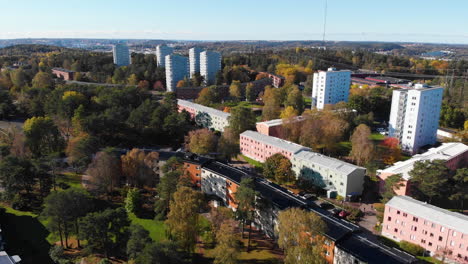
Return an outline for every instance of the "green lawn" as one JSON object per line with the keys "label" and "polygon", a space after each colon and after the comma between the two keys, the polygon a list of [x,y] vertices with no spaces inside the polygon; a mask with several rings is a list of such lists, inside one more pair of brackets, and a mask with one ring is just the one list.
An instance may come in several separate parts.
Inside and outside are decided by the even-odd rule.
{"label": "green lawn", "polygon": [[2,205],[0,207],[5,209],[0,218],[0,222],[2,229],[2,234],[7,243],[6,250],[10,255],[18,255],[23,259],[22,264],[37,263],[53,263],[49,257],[48,252],[51,246],[47,239],[49,236],[49,232],[41,222],[36,215],[30,212],[26,212],[18,211],[6,206]]}
{"label": "green lawn", "polygon": [[144,228],[150,233],[150,237],[155,241],[161,241],[167,239],[166,235],[166,231],[164,223],[164,221],[158,221],[151,219],[147,219],[139,218],[134,214],[132,213],[128,215],[132,223],[133,224],[138,224],[142,226]]}
{"label": "green lawn", "polygon": [[430,263],[439,264],[443,263],[443,262],[432,257],[428,256],[424,257],[420,256],[417,256],[417,258],[424,261],[424,263]]}
{"label": "green lawn", "polygon": [[70,186],[70,187],[79,188],[83,188],[81,178],[81,174],[78,174],[70,172],[66,172],[56,176],[56,182],[57,184],[62,183],[64,183]]}
{"label": "green lawn", "polygon": [[241,155],[244,160],[256,168],[262,168],[263,166],[264,165],[260,162],[254,160],[244,155]]}
{"label": "green lawn", "polygon": [[371,140],[376,141],[380,141],[384,140],[386,136],[379,133],[372,133],[370,137]]}

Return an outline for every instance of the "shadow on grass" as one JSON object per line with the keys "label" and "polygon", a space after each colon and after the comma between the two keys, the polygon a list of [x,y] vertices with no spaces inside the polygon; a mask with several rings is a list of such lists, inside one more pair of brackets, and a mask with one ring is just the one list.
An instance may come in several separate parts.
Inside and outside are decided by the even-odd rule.
{"label": "shadow on grass", "polygon": [[39,221],[36,217],[24,215],[21,216],[5,212],[2,207],[0,215],[0,220],[3,236],[6,242],[6,251],[11,255],[19,255],[22,260],[21,264],[38,263],[42,263],[44,264],[53,263],[48,254],[51,246],[46,239],[49,234],[49,232]]}

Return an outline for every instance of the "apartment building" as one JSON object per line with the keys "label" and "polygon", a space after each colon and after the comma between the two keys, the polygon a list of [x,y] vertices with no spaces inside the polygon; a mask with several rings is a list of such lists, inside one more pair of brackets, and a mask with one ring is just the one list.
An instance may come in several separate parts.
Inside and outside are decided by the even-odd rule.
{"label": "apartment building", "polygon": [[321,71],[314,73],[313,78],[312,101],[312,108],[324,109],[325,105],[332,105],[342,101],[347,103],[348,99],[351,80],[351,71],[347,70],[336,70],[336,68],[330,68],[326,71]]}
{"label": "apartment building", "polygon": [[166,67],[166,59],[165,59],[167,55],[171,55],[173,52],[173,48],[163,44],[164,45],[158,45],[156,48],[156,52],[157,66],[160,67]]}
{"label": "apartment building", "polygon": [[62,78],[62,79],[67,81],[69,80],[73,80],[75,72],[73,71],[62,68],[52,68],[52,73],[58,78]]}
{"label": "apartment building", "polygon": [[279,153],[291,160],[294,154],[295,154],[302,150],[310,150],[309,148],[278,138],[269,136],[253,131],[248,130],[240,134],[240,149],[242,154],[250,158],[260,162],[265,162],[267,158],[277,153]]}
{"label": "apartment building", "polygon": [[[270,136],[281,138],[285,138],[283,127],[283,123],[284,123],[283,119],[275,119],[261,122],[257,122],[256,125],[257,132],[258,132],[265,135]],[[301,116],[296,116],[292,122],[301,122],[305,120],[306,119]]]}
{"label": "apartment building", "polygon": [[424,161],[441,160],[445,161],[446,166],[451,170],[456,170],[456,169],[468,166],[468,147],[462,143],[453,142],[451,143],[444,143],[438,147],[429,149],[428,151],[422,154],[418,154],[407,160],[397,162],[392,166],[382,170],[377,170],[377,175],[380,180],[380,191],[383,192],[384,188],[385,180],[392,175],[399,174],[402,176],[402,186],[394,190],[399,195],[409,195],[411,190],[411,179],[409,172],[413,170],[414,164],[419,161]]}
{"label": "apartment building", "polygon": [[405,89],[393,90],[391,109],[389,124],[389,136],[398,138],[403,151],[413,154],[417,153],[421,147],[428,145],[432,145],[436,143],[437,132],[441,108],[443,91],[443,87],[434,87],[423,84],[416,84],[413,86],[409,86]]}
{"label": "apartment building", "polygon": [[221,70],[221,54],[217,52],[211,51],[204,51],[200,53],[200,74],[204,77],[204,81],[206,85],[214,84],[215,82],[217,73]]}
{"label": "apartment building", "polygon": [[407,196],[395,196],[385,205],[384,218],[382,229],[382,235],[391,239],[398,241],[407,241],[418,245],[426,249],[432,256],[446,252],[446,258],[450,259],[459,263],[468,263],[468,216],[459,213],[453,212],[419,201]]}
{"label": "apartment building", "polygon": [[223,132],[225,127],[229,126],[229,120],[230,114],[222,111],[188,101],[179,99],[177,101],[179,113],[184,110],[188,112],[193,120],[200,126],[218,131]]}
{"label": "apartment building", "polygon": [[126,66],[131,64],[131,59],[129,49],[127,45],[123,44],[118,44],[114,45],[112,50],[113,54],[113,62],[118,66]]}
{"label": "apartment building", "polygon": [[326,190],[337,194],[343,197],[347,197],[349,195],[361,195],[363,190],[364,178],[366,173],[366,169],[343,161],[310,151],[300,151],[294,154],[291,160],[292,164],[292,168],[295,173],[297,178],[304,178],[310,180],[313,184]]}
{"label": "apartment building", "polygon": [[190,69],[190,78],[192,78],[195,73],[200,73],[200,53],[204,51],[203,49],[198,47],[194,47],[194,48],[189,49],[189,53]]}
{"label": "apartment building", "polygon": [[166,90],[169,92],[175,92],[176,88],[178,82],[184,79],[189,77],[189,67],[188,58],[180,55],[167,55],[165,59],[166,83]]}

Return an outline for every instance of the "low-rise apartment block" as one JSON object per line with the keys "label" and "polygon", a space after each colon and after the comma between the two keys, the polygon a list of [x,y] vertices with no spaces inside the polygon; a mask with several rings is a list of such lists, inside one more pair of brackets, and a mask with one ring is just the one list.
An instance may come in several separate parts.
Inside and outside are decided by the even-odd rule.
{"label": "low-rise apartment block", "polygon": [[297,178],[304,178],[310,181],[315,185],[344,197],[351,195],[356,196],[362,194],[365,174],[366,174],[366,169],[343,161],[310,151],[301,151],[295,154],[294,154],[291,160],[292,164],[292,168],[295,173]]}
{"label": "low-rise apartment block", "polygon": [[382,229],[382,235],[391,239],[398,241],[407,241],[418,245],[426,249],[432,255],[436,255],[445,252],[445,257],[460,263],[468,263],[468,216],[459,213],[453,212],[419,201],[407,196],[395,196],[385,205],[384,218]]}
{"label": "low-rise apartment block", "polygon": [[62,78],[62,79],[67,81],[75,79],[74,78],[74,76],[75,72],[73,71],[62,68],[54,68],[53,67],[52,72],[57,78]]}
{"label": "low-rise apartment block", "polygon": [[223,132],[225,127],[229,126],[229,120],[230,114],[222,111],[188,101],[179,99],[177,100],[179,113],[184,110],[188,112],[193,120],[200,126],[211,129]]}
{"label": "low-rise apartment block", "polygon": [[291,160],[292,156],[296,153],[302,150],[310,150],[309,148],[278,138],[269,136],[253,131],[248,130],[244,132],[240,135],[240,149],[242,154],[250,158],[260,162],[265,162],[267,158],[277,153],[279,153]]}
{"label": "low-rise apartment block", "polygon": [[[257,132],[258,132],[265,135],[270,136],[281,138],[285,138],[283,127],[284,122],[283,119],[275,119],[261,122],[257,122],[256,125]],[[301,116],[296,116],[292,122],[300,122],[305,120],[306,119]]]}
{"label": "low-rise apartment block", "polygon": [[401,186],[394,191],[399,195],[409,195],[411,187],[411,179],[409,172],[413,170],[414,164],[419,161],[436,160],[444,160],[447,167],[451,170],[455,170],[459,168],[468,166],[468,147],[462,143],[451,142],[453,143],[445,143],[438,147],[429,149],[427,152],[415,155],[409,160],[397,162],[392,166],[382,170],[378,170],[377,174],[380,180],[380,189],[383,193],[384,181],[392,175],[400,174],[402,178]]}

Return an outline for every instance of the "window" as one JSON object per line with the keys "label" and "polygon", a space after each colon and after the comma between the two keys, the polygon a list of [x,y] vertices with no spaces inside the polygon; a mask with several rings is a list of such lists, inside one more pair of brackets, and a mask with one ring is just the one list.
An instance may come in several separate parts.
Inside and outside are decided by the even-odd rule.
{"label": "window", "polygon": [[455,241],[452,240],[450,244],[451,246],[455,246]]}
{"label": "window", "polygon": [[457,233],[455,232],[457,231],[453,231],[452,233],[453,234],[451,235],[455,237]]}
{"label": "window", "polygon": [[394,232],[397,233],[398,231],[397,227],[396,229],[395,227]]}
{"label": "window", "polygon": [[426,240],[422,239],[421,238],[421,243],[425,244],[426,242]]}
{"label": "window", "polygon": [[416,240],[416,236],[415,235],[411,235],[410,238],[412,240]]}
{"label": "window", "polygon": [[418,222],[418,218],[417,217],[413,217],[413,221],[416,222]]}
{"label": "window", "polygon": [[439,236],[438,241],[442,241],[443,240],[442,236]]}
{"label": "window", "polygon": [[397,214],[400,214],[400,211],[398,209]]}
{"label": "window", "polygon": [[443,232],[445,231],[445,227],[441,227],[440,231]]}
{"label": "window", "polygon": [[403,213],[403,216],[406,217],[407,217],[407,213]]}
{"label": "window", "polygon": [[428,245],[431,246],[432,246],[432,242],[429,242]]}

